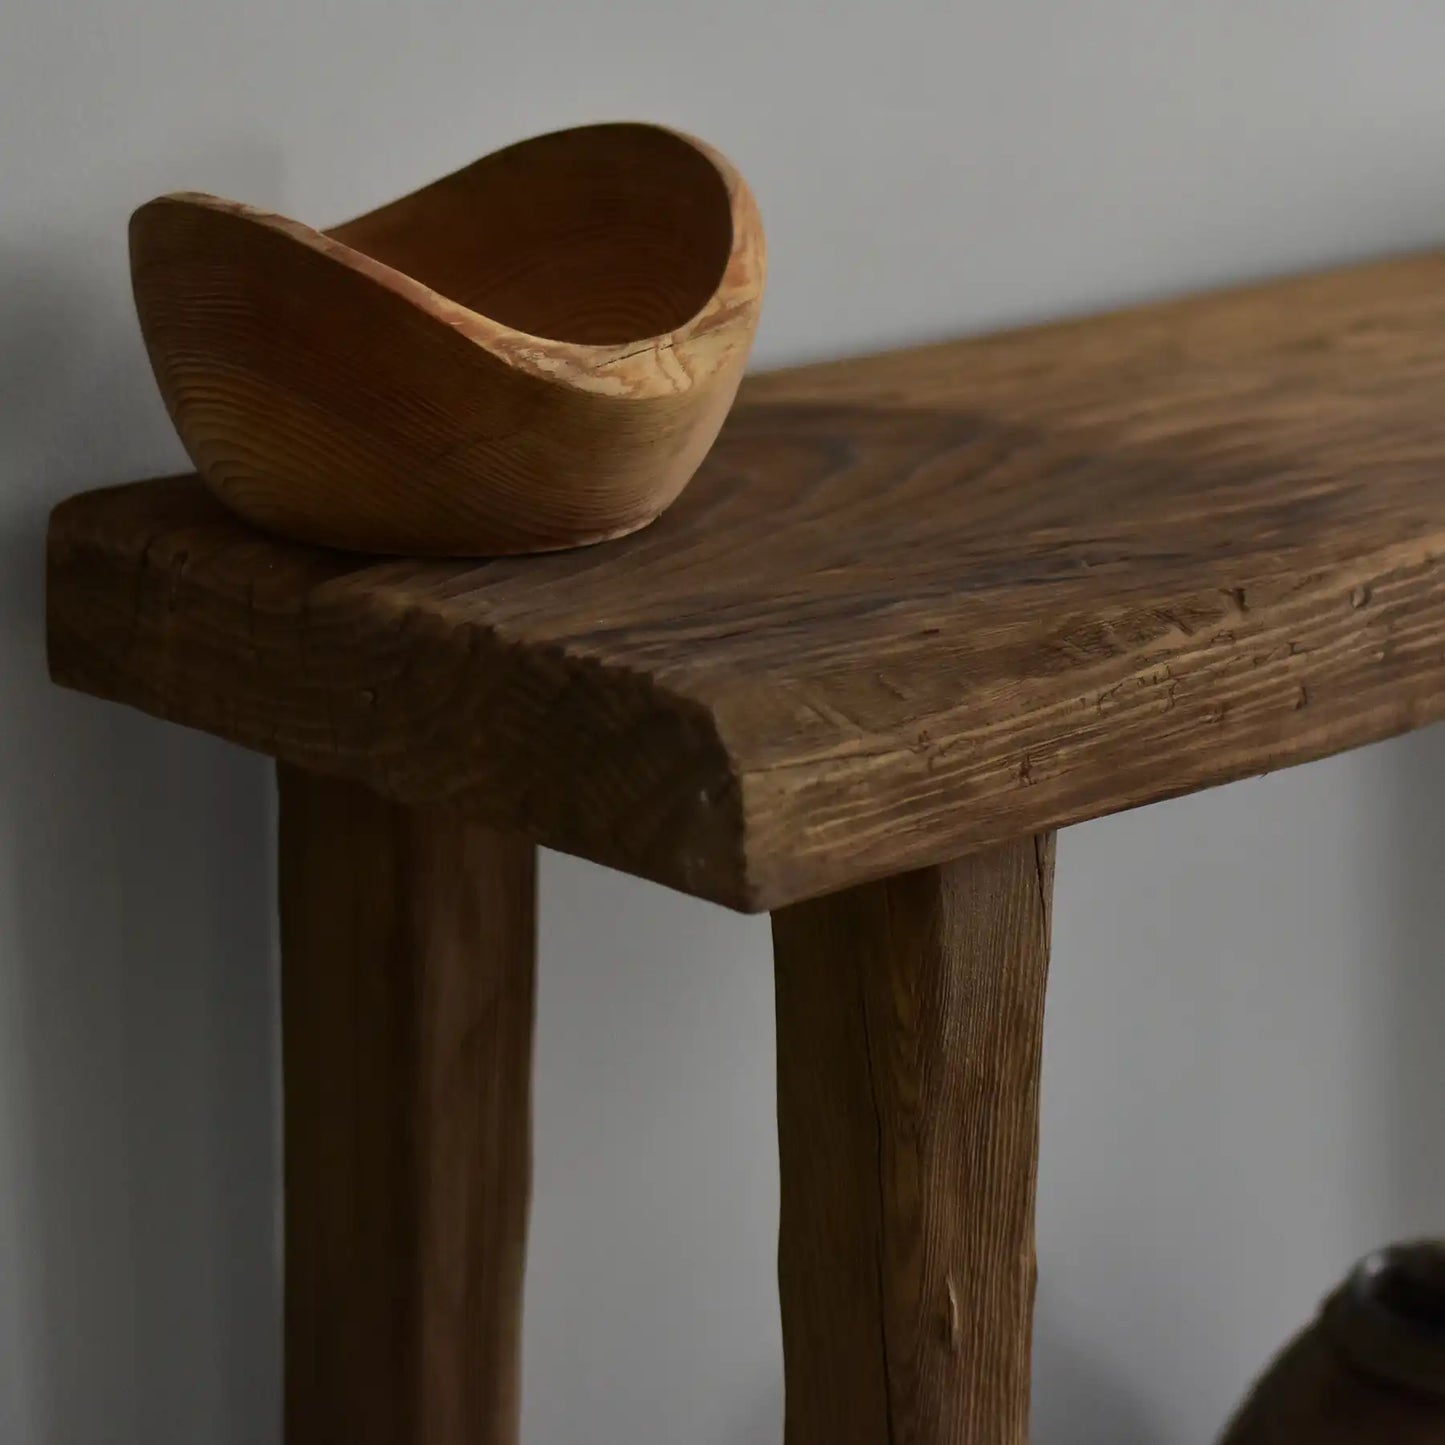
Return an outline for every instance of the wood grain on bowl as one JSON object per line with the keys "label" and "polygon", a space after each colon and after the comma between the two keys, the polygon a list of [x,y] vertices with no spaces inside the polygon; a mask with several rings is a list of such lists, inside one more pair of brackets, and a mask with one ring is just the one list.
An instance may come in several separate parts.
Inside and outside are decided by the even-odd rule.
{"label": "wood grain on bowl", "polygon": [[702,142],[653,126],[617,123],[565,131],[523,142],[326,233],[277,215],[197,192],[164,196],[138,209],[130,226],[135,300],[155,374],[173,420],[202,477],[225,504],[256,525],[291,538],[356,550],[425,555],[495,555],[559,549],[625,534],[653,520],[685,487],[712,443],[735,395],[758,318],[765,268],[763,233],[752,195],[733,167]]}

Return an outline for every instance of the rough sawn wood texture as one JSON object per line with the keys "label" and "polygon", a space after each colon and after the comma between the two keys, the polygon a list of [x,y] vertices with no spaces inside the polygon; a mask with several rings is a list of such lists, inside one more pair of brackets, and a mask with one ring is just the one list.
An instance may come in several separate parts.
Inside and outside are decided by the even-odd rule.
{"label": "rough sawn wood texture", "polygon": [[523,840],[497,835],[451,810],[398,807],[356,783],[279,768],[279,876],[285,1100],[285,1439],[298,1445],[516,1445],[523,1271],[531,1174],[531,1071],[535,946],[535,849]]}
{"label": "rough sawn wood texture", "polygon": [[1051,327],[756,377],[685,497],[646,533],[569,555],[479,563],[373,562],[265,539],[224,513],[193,480],[164,480],[75,498],[55,511],[50,538],[50,648],[55,679],[414,802],[452,797],[495,826],[745,909],[769,908],[1107,812],[1335,752],[1445,715],[1445,255],[1427,255]]}
{"label": "rough sawn wood texture", "polygon": [[841,891],[775,912],[781,1214],[779,1268],[786,1380],[785,1445],[1026,1445],[1034,1287],[1034,1211],[1044,996],[1049,959],[1054,840],[1047,835],[1016,840],[961,860]]}

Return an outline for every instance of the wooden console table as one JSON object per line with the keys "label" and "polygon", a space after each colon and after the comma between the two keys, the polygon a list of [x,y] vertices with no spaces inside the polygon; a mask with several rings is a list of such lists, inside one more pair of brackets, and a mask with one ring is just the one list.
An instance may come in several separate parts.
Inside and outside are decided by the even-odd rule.
{"label": "wooden console table", "polygon": [[279,542],[247,529],[186,477],[90,493],[56,508],[49,538],[49,642],[55,680],[270,753],[279,760],[286,1151],[286,1417],[290,1445],[505,1445],[516,1438],[518,1323],[528,1202],[535,844],[562,849],[742,910],[772,910],[776,954],[782,1195],[780,1263],[789,1445],[1018,1445],[1026,1438],[1039,1067],[1055,828],[1351,747],[1445,716],[1445,255],[1418,257],[1068,324],[754,377],[705,468],[675,508],[641,535],[572,554],[470,564],[366,559]]}

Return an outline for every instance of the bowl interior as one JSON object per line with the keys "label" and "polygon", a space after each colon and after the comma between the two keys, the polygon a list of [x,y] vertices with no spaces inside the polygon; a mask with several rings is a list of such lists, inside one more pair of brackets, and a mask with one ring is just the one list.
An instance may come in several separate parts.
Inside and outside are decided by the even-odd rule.
{"label": "bowl interior", "polygon": [[643,340],[677,330],[695,316],[718,289],[733,243],[730,199],[725,180],[707,157],[678,135],[642,124],[592,126],[523,141],[329,233],[352,247],[386,263],[482,315],[532,335],[585,345],[609,345]]}

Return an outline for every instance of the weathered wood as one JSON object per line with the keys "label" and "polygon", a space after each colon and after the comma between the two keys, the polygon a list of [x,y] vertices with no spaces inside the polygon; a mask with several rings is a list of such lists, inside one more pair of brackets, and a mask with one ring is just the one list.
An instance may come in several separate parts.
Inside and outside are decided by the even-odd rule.
{"label": "weathered wood", "polygon": [[773,914],[777,983],[779,1121],[782,1191],[779,1263],[786,1364],[786,1445],[1025,1445],[1028,1418],[1039,1078],[1053,871],[1053,838],[1043,835],[1006,844],[957,862],[862,886]]}
{"label": "weathered wood", "polygon": [[412,801],[455,797],[489,823],[740,908],[768,908],[1017,837],[1383,738],[1445,715],[1445,254],[1405,260],[1060,326],[755,378],[693,485],[653,528],[588,552],[478,564],[373,562],[267,541],[227,516],[193,482],[163,481],[77,498],[56,509],[50,540],[50,651],[56,679]]}
{"label": "weathered wood", "polygon": [[329,232],[214,196],[181,192],[141,206],[129,227],[135,300],[159,387],[189,453],[219,497],[249,520],[287,537],[372,551],[450,556],[526,552],[568,546],[636,530],[668,505],[695,472],[734,398],[758,317],[765,269],[762,229],[751,193],[733,168],[709,146],[656,126],[608,123],[525,140]]}
{"label": "weathered wood", "polygon": [[442,809],[410,809],[382,800],[353,782],[315,777],[283,766],[279,771],[285,1123],[285,1388],[287,1445],[515,1445],[518,1408],[519,1321],[530,1176],[530,1063],[533,1008],[535,850]]}

